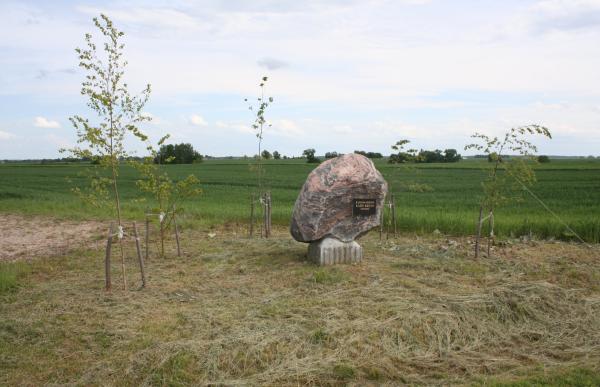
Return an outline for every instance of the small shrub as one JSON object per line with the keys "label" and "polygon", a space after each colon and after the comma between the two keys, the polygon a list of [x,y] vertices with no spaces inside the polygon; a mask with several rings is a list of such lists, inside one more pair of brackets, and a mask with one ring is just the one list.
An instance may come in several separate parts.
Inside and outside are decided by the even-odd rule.
{"label": "small shrub", "polygon": [[548,163],[550,162],[550,158],[548,156],[544,155],[541,155],[537,157],[537,161],[540,163]]}

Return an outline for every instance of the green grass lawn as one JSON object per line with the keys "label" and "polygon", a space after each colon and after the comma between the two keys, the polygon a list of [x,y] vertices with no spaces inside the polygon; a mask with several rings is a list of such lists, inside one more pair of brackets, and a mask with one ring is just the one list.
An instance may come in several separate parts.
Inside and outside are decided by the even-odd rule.
{"label": "green grass lawn", "polygon": [[[375,163],[387,180],[396,196],[398,212],[398,226],[400,230],[421,233],[437,230],[454,235],[473,234],[478,211],[481,182],[487,162],[479,160],[466,160],[452,164],[391,165],[381,160]],[[111,215],[106,211],[86,206],[70,193],[71,186],[85,184],[85,180],[77,175],[88,166],[80,165],[7,165],[0,165],[0,211],[47,215],[63,218],[83,219],[88,218],[106,219]],[[538,182],[532,189],[543,201],[587,241],[600,242],[600,160],[556,160],[536,167]],[[203,195],[184,204],[188,213],[186,225],[211,225],[229,222],[248,222],[250,196],[255,186],[255,177],[249,166],[250,161],[238,160],[209,160],[200,164],[167,166],[169,173],[176,179],[193,173],[202,181]],[[567,229],[529,195],[525,194],[524,201],[506,206],[498,210],[495,217],[497,235],[502,236],[518,236],[531,233],[541,238],[573,239]],[[296,197],[306,177],[315,165],[306,163],[302,160],[267,161],[267,185],[272,189],[273,205],[273,221],[277,224],[288,224]],[[131,219],[143,219],[143,208],[151,203],[135,201],[139,198],[135,187],[136,171],[124,166],[120,181],[126,216]],[[430,189],[419,193],[419,186]],[[406,189],[411,183],[414,189]]]}

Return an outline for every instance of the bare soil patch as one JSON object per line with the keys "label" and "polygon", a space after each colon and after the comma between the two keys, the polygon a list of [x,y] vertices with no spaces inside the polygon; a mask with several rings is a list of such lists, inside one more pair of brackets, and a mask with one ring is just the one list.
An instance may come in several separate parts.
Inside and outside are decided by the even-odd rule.
{"label": "bare soil patch", "polygon": [[101,236],[106,233],[106,224],[98,221],[67,221],[44,217],[34,217],[12,214],[0,214],[0,255],[0,261],[28,260],[43,257],[62,255],[79,248],[91,248],[101,243]]}

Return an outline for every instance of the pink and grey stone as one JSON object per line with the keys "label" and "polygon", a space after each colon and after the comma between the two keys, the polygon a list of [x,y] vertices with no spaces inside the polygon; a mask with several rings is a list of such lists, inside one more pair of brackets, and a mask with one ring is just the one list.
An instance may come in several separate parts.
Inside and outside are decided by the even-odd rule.
{"label": "pink and grey stone", "polygon": [[[354,154],[347,154],[324,162],[310,173],[295,203],[290,230],[294,239],[301,242],[312,243],[320,241],[325,238],[334,238],[341,242],[348,243],[353,241],[379,225],[383,204],[387,190],[387,183],[371,161],[362,155]],[[352,208],[353,199],[368,199],[376,199],[376,211],[374,215],[353,217]],[[308,253],[325,250],[311,246]],[[362,249],[356,257],[362,258]]]}

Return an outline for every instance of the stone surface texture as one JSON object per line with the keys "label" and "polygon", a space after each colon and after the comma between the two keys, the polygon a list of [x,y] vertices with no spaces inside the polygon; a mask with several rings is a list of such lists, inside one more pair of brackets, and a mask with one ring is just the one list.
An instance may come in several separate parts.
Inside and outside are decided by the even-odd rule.
{"label": "stone surface texture", "polygon": [[346,242],[339,241],[338,239],[326,237],[326,238],[310,243],[308,250],[308,259],[320,265],[330,265],[342,263],[356,263],[361,261],[363,257],[363,248],[356,241]]}
{"label": "stone surface texture", "polygon": [[[325,161],[310,173],[296,201],[293,213],[290,231],[295,240],[302,242],[310,242],[317,241],[326,237],[334,237],[343,242],[350,242],[366,233],[373,228],[379,226],[383,203],[387,190],[387,183],[371,161],[364,156],[352,153]],[[352,199],[376,199],[376,211],[375,215],[352,217]]]}

